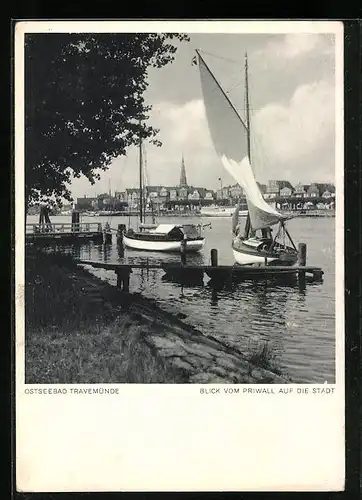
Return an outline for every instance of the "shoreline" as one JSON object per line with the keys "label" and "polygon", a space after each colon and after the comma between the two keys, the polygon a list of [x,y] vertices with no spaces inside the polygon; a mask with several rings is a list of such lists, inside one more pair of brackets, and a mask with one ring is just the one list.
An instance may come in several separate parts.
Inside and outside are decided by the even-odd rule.
{"label": "shoreline", "polygon": [[25,346],[26,383],[232,383],[257,384],[286,383],[291,381],[278,369],[256,354],[252,362],[241,352],[183,322],[179,317],[162,309],[155,300],[143,297],[136,293],[126,293],[95,276],[75,262],[71,257],[57,254],[50,254],[29,250],[26,259],[26,336]]}
{"label": "shoreline", "polygon": [[[335,217],[335,210],[313,209],[307,210],[304,212],[300,213],[300,210],[285,210],[281,209],[280,213],[287,215],[292,215],[299,218],[331,218]],[[232,214],[228,215],[206,215],[199,212],[170,212],[166,213],[157,214],[156,219],[171,218],[181,217],[182,218],[205,218],[209,219],[218,218],[231,218]],[[90,215],[90,213],[84,212],[79,212],[82,217],[102,219],[112,217],[138,217],[140,213],[136,212],[108,213]],[[51,217],[70,217],[71,213],[58,213],[56,214],[52,214]],[[33,214],[29,214],[29,216],[37,216],[40,214],[34,213]],[[152,214],[147,212],[146,216],[151,218]],[[246,217],[241,214],[240,218]]]}

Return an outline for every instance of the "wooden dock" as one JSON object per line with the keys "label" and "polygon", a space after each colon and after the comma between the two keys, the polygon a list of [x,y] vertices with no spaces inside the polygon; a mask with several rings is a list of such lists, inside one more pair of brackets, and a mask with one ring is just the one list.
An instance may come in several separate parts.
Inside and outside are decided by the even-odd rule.
{"label": "wooden dock", "polygon": [[323,275],[323,271],[320,267],[304,266],[300,265],[296,266],[257,266],[223,265],[199,265],[176,263],[168,263],[156,264],[147,262],[140,264],[130,264],[108,263],[98,261],[84,260],[76,260],[77,263],[97,268],[114,271],[117,276],[117,285],[125,291],[129,291],[130,275],[134,269],[162,269],[167,274],[172,276],[176,279],[187,278],[203,278],[204,274],[211,278],[213,282],[220,283],[227,282],[231,280],[256,279],[264,279],[276,277],[297,277],[303,285],[306,277],[313,281],[322,281]]}
{"label": "wooden dock", "polygon": [[45,243],[49,242],[60,243],[68,243],[82,241],[94,241],[110,243],[112,240],[112,235],[110,231],[104,229],[101,223],[50,223],[46,224],[26,224],[25,239],[25,243]]}

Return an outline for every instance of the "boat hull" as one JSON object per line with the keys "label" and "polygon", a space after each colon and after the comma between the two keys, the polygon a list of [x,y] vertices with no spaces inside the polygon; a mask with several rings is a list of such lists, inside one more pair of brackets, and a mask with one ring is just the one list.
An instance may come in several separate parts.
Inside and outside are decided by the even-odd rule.
{"label": "boat hull", "polygon": [[[131,238],[125,235],[123,239],[124,245],[128,248],[138,250],[146,251],[169,252],[181,252],[181,241],[154,241]],[[196,240],[187,240],[186,249],[186,253],[198,252],[203,248],[205,244],[205,238],[201,238]]]}
{"label": "boat hull", "polygon": [[267,265],[288,266],[292,266],[296,264],[298,259],[297,252],[290,249],[284,253],[282,252],[277,255],[271,255],[263,251],[258,251],[257,249],[247,248],[238,248],[232,247],[233,253],[236,263],[243,266],[248,265],[265,265],[265,262]]}
{"label": "boat hull", "polygon": [[[236,262],[240,265],[259,265],[257,264],[264,265],[265,263],[265,256],[245,253],[241,251],[233,249],[234,258]],[[275,263],[277,259],[273,257],[267,257],[267,264]]]}

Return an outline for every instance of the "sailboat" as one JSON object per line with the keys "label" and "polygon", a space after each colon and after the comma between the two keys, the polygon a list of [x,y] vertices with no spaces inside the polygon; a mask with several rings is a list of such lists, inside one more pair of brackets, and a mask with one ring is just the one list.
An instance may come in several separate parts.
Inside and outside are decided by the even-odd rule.
{"label": "sailboat", "polygon": [[140,185],[139,190],[140,194],[139,199],[139,212],[140,222],[138,231],[129,228],[123,238],[125,247],[136,250],[164,252],[181,252],[182,247],[188,253],[201,251],[205,244],[205,238],[201,236],[201,227],[193,224],[145,224],[146,205],[144,196],[143,173],[143,154],[142,141],[140,137],[139,152],[139,175]]}
{"label": "sailboat", "polygon": [[[198,50],[196,50],[204,104],[209,129],[214,147],[224,167],[234,178],[243,189],[247,200],[248,213],[243,234],[241,234],[238,218],[239,205],[234,212],[232,226],[232,249],[236,263],[242,265],[282,265],[293,266],[297,261],[297,249],[286,227],[286,221],[292,217],[280,213],[267,203],[264,199],[254,175],[252,167],[250,133],[250,121],[248,83],[248,68],[247,53],[245,57],[245,70],[246,124],[221,86]],[[275,237],[272,230],[276,228]]]}

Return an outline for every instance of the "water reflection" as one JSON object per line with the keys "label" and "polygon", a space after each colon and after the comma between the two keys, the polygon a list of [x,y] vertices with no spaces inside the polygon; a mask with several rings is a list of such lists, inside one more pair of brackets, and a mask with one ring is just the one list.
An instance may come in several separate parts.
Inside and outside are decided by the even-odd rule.
{"label": "water reflection", "polygon": [[[107,243],[97,243],[99,244],[94,244],[93,246],[96,251],[97,252],[94,260],[99,260],[104,262],[108,262],[112,260],[113,254],[113,248],[111,244]],[[91,257],[93,253],[94,252],[87,252],[88,254],[88,258],[92,260]],[[83,252],[83,258],[82,256],[83,260],[85,256],[85,252]]]}
{"label": "water reflection", "polygon": [[200,287],[204,286],[203,273],[197,274],[191,273],[193,274],[185,274],[181,272],[179,273],[166,272],[161,278],[162,281],[172,283],[176,285],[180,285],[188,287]]}

